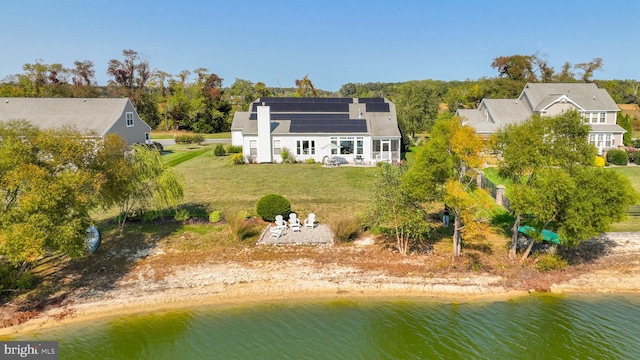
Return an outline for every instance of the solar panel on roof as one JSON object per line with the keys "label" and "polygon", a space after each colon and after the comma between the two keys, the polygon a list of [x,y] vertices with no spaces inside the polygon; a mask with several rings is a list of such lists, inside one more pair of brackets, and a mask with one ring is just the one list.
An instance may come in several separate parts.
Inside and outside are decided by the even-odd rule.
{"label": "solar panel on roof", "polygon": [[383,103],[385,102],[381,103],[366,103],[366,111],[369,112],[390,112],[389,103]]}
{"label": "solar panel on roof", "polygon": [[290,132],[293,133],[367,133],[367,127],[366,120],[360,119],[351,119],[346,121],[342,120],[324,120],[320,121],[310,120],[292,120],[290,126]]}
{"label": "solar panel on roof", "polygon": [[[349,113],[272,113],[270,117],[272,121],[273,120],[294,120],[299,119],[303,120],[307,119],[316,120],[349,120]],[[257,120],[257,113],[251,113],[249,117],[250,120]]]}
{"label": "solar panel on roof", "polygon": [[255,101],[258,103],[272,104],[275,103],[351,103],[353,98],[301,98],[269,97],[262,97]]}
{"label": "solar panel on roof", "polygon": [[271,112],[349,112],[349,103],[272,103],[274,104],[269,104]]}
{"label": "solar panel on roof", "polygon": [[358,98],[358,102],[361,103],[384,103],[384,98]]}

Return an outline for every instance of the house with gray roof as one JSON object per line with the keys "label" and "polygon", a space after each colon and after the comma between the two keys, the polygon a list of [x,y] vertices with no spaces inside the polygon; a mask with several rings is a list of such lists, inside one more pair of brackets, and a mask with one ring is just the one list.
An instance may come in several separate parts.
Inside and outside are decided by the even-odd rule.
{"label": "house with gray roof", "polygon": [[128,98],[5,98],[0,100],[0,121],[25,120],[40,128],[59,128],[63,126],[71,126],[82,132],[91,133],[101,138],[108,134],[116,134],[122,137],[127,144],[142,143],[150,143],[151,127],[142,120],[131,102]]}
{"label": "house with gray roof", "polygon": [[477,109],[459,109],[456,114],[462,119],[463,124],[475,128],[477,133],[485,136],[489,136],[508,124],[522,122],[536,114],[543,116],[555,116],[570,110],[578,111],[586,123],[590,124],[589,142],[595,146],[600,154],[604,151],[622,145],[622,137],[626,131],[617,124],[617,114],[620,109],[605,89],[600,89],[593,83],[527,83],[517,99],[483,99]]}
{"label": "house with gray roof", "polygon": [[269,163],[278,163],[282,161],[282,150],[286,148],[299,161],[313,160],[321,163],[330,158],[339,163],[358,163],[395,162],[400,160],[401,146],[401,135],[398,127],[395,104],[384,98],[276,98],[267,97],[254,100],[247,112],[236,112],[231,127],[232,145],[242,146],[246,162]]}

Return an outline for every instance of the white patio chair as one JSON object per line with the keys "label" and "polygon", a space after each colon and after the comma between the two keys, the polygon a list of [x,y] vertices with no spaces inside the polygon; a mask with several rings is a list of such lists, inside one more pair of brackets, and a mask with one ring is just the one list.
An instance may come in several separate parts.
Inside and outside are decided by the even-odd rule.
{"label": "white patio chair", "polygon": [[287,226],[282,215],[277,215],[275,219],[275,225],[269,227],[270,234],[270,238],[272,238],[276,239],[282,236],[287,228]]}
{"label": "white patio chair", "polygon": [[305,219],[303,223],[305,228],[313,228],[317,225],[315,219],[315,215],[314,213],[310,213],[307,218],[308,219]]}
{"label": "white patio chair", "polygon": [[286,229],[287,225],[282,215],[276,215],[275,220],[275,226],[277,227],[281,227],[285,229]]}
{"label": "white patio chair", "polygon": [[284,235],[285,228],[278,226],[272,226],[268,229],[270,230],[270,234],[269,238],[272,239],[277,239]]}
{"label": "white patio chair", "polygon": [[301,225],[300,221],[297,217],[297,214],[293,213],[292,212],[289,216],[289,228],[293,230],[291,231],[297,232],[301,231]]}

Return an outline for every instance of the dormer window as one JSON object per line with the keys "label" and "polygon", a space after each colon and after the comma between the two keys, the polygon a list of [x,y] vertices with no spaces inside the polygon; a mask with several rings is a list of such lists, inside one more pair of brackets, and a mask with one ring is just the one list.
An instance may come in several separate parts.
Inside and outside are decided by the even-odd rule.
{"label": "dormer window", "polygon": [[133,112],[127,112],[126,114],[125,112],[126,126],[127,127],[133,127],[134,125],[134,123]]}

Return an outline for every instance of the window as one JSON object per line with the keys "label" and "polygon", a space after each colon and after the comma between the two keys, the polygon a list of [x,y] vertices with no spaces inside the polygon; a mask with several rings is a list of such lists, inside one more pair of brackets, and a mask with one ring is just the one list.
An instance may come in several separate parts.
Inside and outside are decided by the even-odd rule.
{"label": "window", "polygon": [[594,134],[589,134],[589,142],[590,144],[595,146],[596,144],[596,135]]}
{"label": "window", "polygon": [[339,143],[340,149],[340,154],[345,155],[353,154],[354,152],[354,143],[353,138],[341,138]]}
{"label": "window", "polygon": [[313,140],[297,140],[296,153],[298,155],[315,155],[315,141]]}
{"label": "window", "polygon": [[610,134],[605,134],[605,147],[611,147],[612,145],[612,135]]}
{"label": "window", "polygon": [[257,140],[250,140],[250,155],[253,156],[257,156]]}
{"label": "window", "polygon": [[602,112],[604,113],[599,113],[599,123],[603,124],[606,123],[606,113]]}
{"label": "window", "polygon": [[134,125],[133,112],[127,112],[126,114],[125,112],[126,126],[127,127],[133,127]]}
{"label": "window", "polygon": [[582,113],[582,117],[583,117],[585,123],[596,124],[605,124],[606,122],[606,112],[595,112],[593,113]]}
{"label": "window", "polygon": [[354,155],[352,154],[363,155],[363,143],[364,145],[363,137],[331,137],[331,143],[335,145],[331,150],[331,154],[334,155],[340,154],[343,155]]}
{"label": "window", "polygon": [[281,141],[279,140],[274,140],[273,143],[273,154],[276,155],[280,155],[281,153]]}
{"label": "window", "polygon": [[581,116],[582,118],[584,123],[589,123],[590,121],[590,114],[588,113],[583,112],[582,114],[581,112]]}

